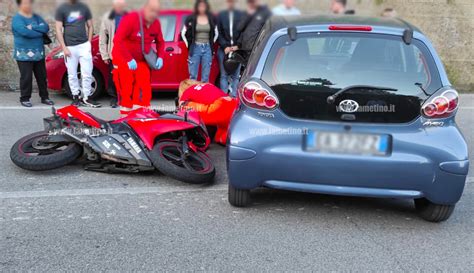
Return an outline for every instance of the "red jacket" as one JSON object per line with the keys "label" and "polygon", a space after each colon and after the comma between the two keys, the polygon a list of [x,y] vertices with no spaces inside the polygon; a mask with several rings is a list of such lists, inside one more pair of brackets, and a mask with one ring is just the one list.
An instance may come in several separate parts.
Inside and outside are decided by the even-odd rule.
{"label": "red jacket", "polygon": [[143,14],[143,10],[131,12],[126,15],[122,19],[114,37],[114,46],[112,53],[114,61],[120,63],[127,63],[133,59],[137,61],[145,61],[143,55],[141,47],[141,40],[139,18],[139,11],[142,15],[143,25],[143,29],[145,37],[145,51],[148,53],[153,42],[155,43],[158,55],[162,54],[165,44],[162,33],[160,21],[156,19],[148,28]]}
{"label": "red jacket", "polygon": [[219,98],[228,96],[223,91],[212,84],[206,83],[198,84],[190,87],[181,95],[180,100],[182,102],[190,101],[192,102],[196,102],[204,104],[211,104],[215,102]]}

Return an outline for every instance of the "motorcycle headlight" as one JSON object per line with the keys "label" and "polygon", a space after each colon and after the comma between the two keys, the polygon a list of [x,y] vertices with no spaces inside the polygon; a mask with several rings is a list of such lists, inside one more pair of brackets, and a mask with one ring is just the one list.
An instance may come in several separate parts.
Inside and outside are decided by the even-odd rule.
{"label": "motorcycle headlight", "polygon": [[53,55],[53,59],[63,59],[64,57],[64,53],[63,51],[59,51]]}

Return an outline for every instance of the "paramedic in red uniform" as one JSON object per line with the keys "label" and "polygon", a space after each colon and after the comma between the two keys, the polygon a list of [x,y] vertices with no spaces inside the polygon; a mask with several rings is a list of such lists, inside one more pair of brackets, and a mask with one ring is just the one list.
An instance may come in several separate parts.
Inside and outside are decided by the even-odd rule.
{"label": "paramedic in red uniform", "polygon": [[121,114],[125,115],[134,108],[146,107],[150,107],[152,94],[151,83],[151,70],[144,57],[141,44],[142,40],[139,17],[142,17],[145,48],[146,54],[152,50],[152,43],[156,43],[158,58],[156,65],[156,69],[161,69],[163,65],[163,59],[158,56],[163,52],[164,42],[160,23],[158,16],[160,9],[160,0],[148,0],[142,9],[128,14],[123,18],[114,38],[113,59],[115,69],[113,73],[114,81],[117,87],[119,104],[121,107]]}

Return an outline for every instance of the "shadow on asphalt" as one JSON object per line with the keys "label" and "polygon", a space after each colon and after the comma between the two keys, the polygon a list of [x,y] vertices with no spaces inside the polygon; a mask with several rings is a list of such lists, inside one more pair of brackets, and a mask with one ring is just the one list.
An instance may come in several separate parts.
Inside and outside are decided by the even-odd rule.
{"label": "shadow on asphalt", "polygon": [[383,199],[326,195],[318,194],[294,192],[288,191],[268,189],[259,189],[252,192],[252,203],[251,207],[263,213],[269,210],[274,210],[275,206],[280,207],[284,210],[287,208],[295,207],[302,211],[319,212],[326,214],[337,213],[352,218],[358,218],[364,214],[363,218],[371,218],[384,215],[384,219],[388,215],[392,218],[404,218],[402,219],[412,218],[417,219],[417,215],[412,200]]}

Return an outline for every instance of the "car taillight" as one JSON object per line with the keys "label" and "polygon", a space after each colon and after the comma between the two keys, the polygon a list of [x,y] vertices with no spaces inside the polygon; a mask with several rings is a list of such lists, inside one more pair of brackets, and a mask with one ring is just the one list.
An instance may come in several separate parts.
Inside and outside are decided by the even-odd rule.
{"label": "car taillight", "polygon": [[425,103],[422,109],[424,116],[428,118],[445,118],[450,116],[453,112],[457,110],[459,101],[459,97],[458,93],[454,90],[447,90],[440,95],[436,95]]}
{"label": "car taillight", "polygon": [[366,26],[352,25],[332,25],[328,27],[329,30],[334,31],[363,31],[370,32],[374,29],[370,26]]}
{"label": "car taillight", "polygon": [[259,84],[255,82],[249,82],[242,87],[240,91],[242,101],[247,105],[254,108],[262,109],[267,110],[271,110],[275,109],[278,105],[278,99],[267,90]]}

